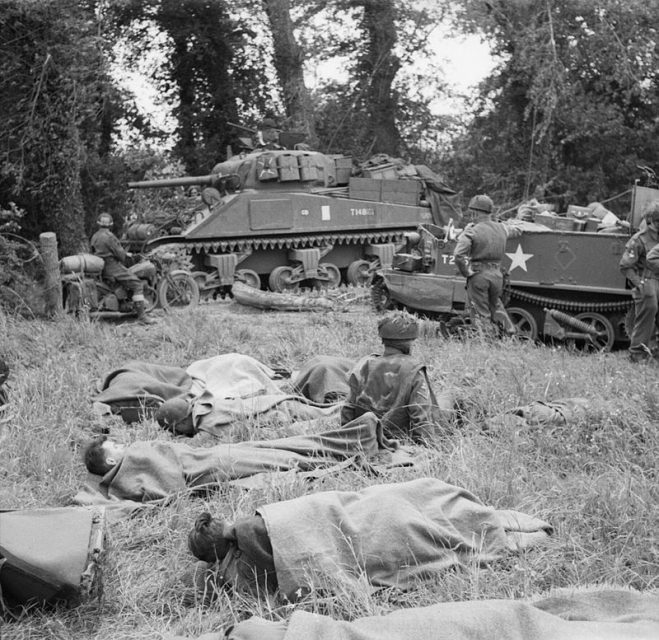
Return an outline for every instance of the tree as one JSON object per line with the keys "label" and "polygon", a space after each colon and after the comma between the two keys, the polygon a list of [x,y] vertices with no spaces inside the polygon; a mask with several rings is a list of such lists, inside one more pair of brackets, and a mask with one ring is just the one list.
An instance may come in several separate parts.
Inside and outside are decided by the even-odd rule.
{"label": "tree", "polygon": [[[659,19],[659,7],[654,3],[613,0],[545,0],[541,2],[526,0],[481,2],[461,0],[457,18],[464,29],[484,31],[501,61],[496,72],[481,85],[481,100],[467,136],[458,142],[452,171],[469,178],[471,190],[488,189],[504,200],[515,201],[536,193],[555,199],[560,209],[568,202],[584,203],[613,196],[625,190],[635,178],[637,162],[647,163],[658,154],[656,113],[659,102],[657,81],[658,57],[656,24]],[[472,167],[478,167],[479,177]]]}
{"label": "tree", "polygon": [[0,42],[4,43],[0,56],[0,107],[3,117],[0,121],[0,205],[6,206],[10,200],[27,211],[22,227],[30,236],[44,230],[56,231],[63,253],[75,252],[85,245],[86,237],[82,171],[90,157],[107,151],[107,137],[112,131],[112,118],[107,118],[115,99],[108,74],[103,39],[99,36],[96,6],[94,1],[62,1],[5,0],[0,6]]}
{"label": "tree", "polygon": [[263,0],[264,8],[269,20],[272,35],[274,55],[274,66],[277,71],[289,128],[305,132],[308,143],[315,147],[317,141],[313,119],[310,94],[305,84],[303,63],[305,54],[296,39],[290,13],[290,0]]}

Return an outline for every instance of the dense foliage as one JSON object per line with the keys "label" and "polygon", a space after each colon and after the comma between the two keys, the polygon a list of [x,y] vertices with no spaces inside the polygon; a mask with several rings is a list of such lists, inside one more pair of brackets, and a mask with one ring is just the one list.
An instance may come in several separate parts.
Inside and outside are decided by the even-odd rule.
{"label": "dense foliage", "polygon": [[640,1],[602,0],[547,0],[543,2],[528,0],[480,2],[467,0],[456,3],[460,27],[483,32],[493,45],[493,52],[501,60],[495,72],[482,83],[479,107],[466,135],[457,142],[451,163],[455,177],[462,177],[466,189],[485,189],[507,202],[535,194],[555,200],[560,207],[568,203],[582,204],[611,197],[628,189],[637,173],[636,165],[652,163],[657,156],[659,92],[657,81],[659,5]]}

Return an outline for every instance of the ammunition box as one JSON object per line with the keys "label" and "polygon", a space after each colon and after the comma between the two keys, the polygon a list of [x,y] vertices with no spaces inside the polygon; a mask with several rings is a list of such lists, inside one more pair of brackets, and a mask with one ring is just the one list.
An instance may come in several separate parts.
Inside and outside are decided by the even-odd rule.
{"label": "ammunition box", "polygon": [[349,194],[350,198],[374,201],[380,201],[394,204],[419,205],[421,190],[421,185],[420,181],[414,180],[390,180],[366,178],[350,178],[349,187]]}
{"label": "ammunition box", "polygon": [[299,168],[300,180],[305,181],[315,181],[321,179],[321,177],[317,167],[314,162],[312,157],[308,156],[299,156]]}
{"label": "ammunition box", "polygon": [[553,216],[538,214],[535,218],[535,222],[543,225],[551,229],[557,230],[570,231],[575,230],[576,223],[576,219],[559,216]]}
{"label": "ammunition box", "polygon": [[339,185],[344,185],[349,183],[352,170],[352,157],[334,157],[334,161],[336,169],[336,183]]}
{"label": "ammunition box", "polygon": [[294,155],[281,155],[277,157],[277,167],[280,181],[300,181],[300,169],[298,163],[298,157]]}
{"label": "ammunition box", "polygon": [[383,202],[412,205],[418,205],[421,193],[421,182],[417,180],[383,180],[382,185],[381,198]]}
{"label": "ammunition box", "polygon": [[375,167],[362,170],[366,178],[379,179],[381,180],[386,179],[392,180],[398,177],[395,164],[385,164]]}

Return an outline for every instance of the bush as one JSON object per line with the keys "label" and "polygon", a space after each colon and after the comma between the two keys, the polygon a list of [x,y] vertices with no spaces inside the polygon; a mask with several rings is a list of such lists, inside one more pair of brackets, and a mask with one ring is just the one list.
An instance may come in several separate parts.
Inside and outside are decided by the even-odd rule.
{"label": "bush", "polygon": [[27,317],[33,317],[42,314],[44,309],[43,291],[39,283],[43,271],[41,257],[36,247],[32,243],[18,235],[20,231],[20,219],[26,214],[11,201],[7,209],[0,207],[0,310],[9,313],[13,313]]}

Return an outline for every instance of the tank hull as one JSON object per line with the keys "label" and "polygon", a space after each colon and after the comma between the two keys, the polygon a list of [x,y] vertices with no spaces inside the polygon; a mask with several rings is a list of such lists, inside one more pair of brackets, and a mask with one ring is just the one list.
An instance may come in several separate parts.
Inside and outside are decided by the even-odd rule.
{"label": "tank hull", "polygon": [[[579,231],[549,231],[530,231],[508,241],[502,267],[509,277],[506,294],[506,305],[515,323],[521,322],[533,337],[557,336],[562,330],[567,336],[580,333],[571,325],[565,327],[548,311],[556,311],[598,326],[598,330],[606,332],[607,346],[628,340],[624,319],[632,305],[631,293],[617,266],[629,235],[602,234]],[[445,317],[468,315],[464,276],[460,276],[453,262],[454,241],[435,238],[427,234],[416,251],[422,257],[415,261],[402,252],[397,255],[393,266],[377,272],[374,299],[376,306],[403,306],[414,311]]]}

